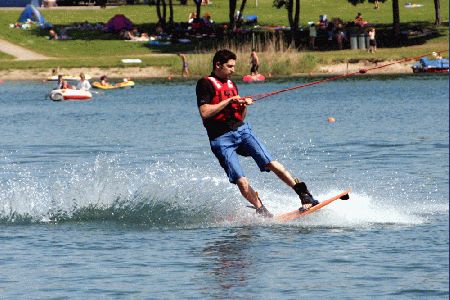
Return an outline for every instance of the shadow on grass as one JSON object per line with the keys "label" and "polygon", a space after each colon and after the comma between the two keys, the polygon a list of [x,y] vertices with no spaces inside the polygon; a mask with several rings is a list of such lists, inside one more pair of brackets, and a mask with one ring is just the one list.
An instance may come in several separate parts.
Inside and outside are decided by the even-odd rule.
{"label": "shadow on grass", "polygon": [[[148,42],[139,42],[142,47],[146,47],[153,52],[160,53],[199,52],[204,52],[219,48],[254,48],[258,51],[263,51],[270,47],[276,51],[283,51],[292,45],[292,38],[289,30],[280,31],[259,29],[257,30],[245,29],[240,32],[226,32],[222,30],[220,35],[211,36],[198,34],[193,35],[186,31],[167,33],[166,38]],[[448,35],[448,21],[437,27],[429,22],[401,23],[401,33],[399,38],[394,36],[392,24],[372,24],[376,29],[376,37],[378,48],[392,48],[426,44],[425,43],[430,40]],[[61,30],[65,29],[65,33],[70,40],[82,40],[86,41],[105,40],[123,40],[118,32],[108,32],[98,29],[88,30],[75,28],[77,24],[63,25],[55,24],[53,28],[61,37]],[[336,51],[338,47],[335,36],[330,42],[327,32],[323,29],[317,31],[316,50],[323,51]],[[363,28],[346,26],[345,31],[346,37],[343,41],[343,49],[350,49],[350,38],[355,35],[367,34],[368,27]],[[302,28],[297,34],[297,49],[302,50],[309,48],[309,28]],[[139,26],[141,32],[155,32],[156,26],[155,22]],[[49,36],[49,29],[35,28],[34,33],[39,36]],[[179,38],[191,41],[186,43],[179,42]],[[223,28],[225,24],[216,24],[215,26]]]}

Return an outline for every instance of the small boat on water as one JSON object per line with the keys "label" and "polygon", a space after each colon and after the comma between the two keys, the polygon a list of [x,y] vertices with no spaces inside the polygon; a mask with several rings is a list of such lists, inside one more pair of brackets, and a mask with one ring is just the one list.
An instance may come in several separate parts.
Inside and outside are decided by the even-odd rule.
{"label": "small boat on water", "polygon": [[54,89],[56,90],[52,90],[49,94],[49,98],[54,101],[71,100],[89,100],[93,97],[92,96],[91,92],[85,90],[65,89]]}
{"label": "small boat on water", "polygon": [[255,75],[247,75],[243,76],[243,81],[246,82],[256,82],[265,81],[265,76],[262,75],[262,74],[259,74]]}
{"label": "small boat on water", "polygon": [[441,58],[439,59],[429,59],[425,57],[423,58],[422,58],[412,66],[412,69],[414,73],[448,73],[449,71],[449,61],[450,60]]}
{"label": "small boat on water", "polygon": [[102,90],[116,89],[123,88],[134,87],[135,84],[134,81],[124,81],[116,84],[104,85],[103,85],[99,82],[93,82],[92,86],[95,88],[104,89]]}
{"label": "small boat on water", "polygon": [[[76,81],[80,80],[80,78],[79,76],[67,75],[63,75],[63,79],[65,79],[67,81]],[[53,75],[55,76],[51,76],[47,77],[46,81],[58,81],[58,75]],[[85,79],[88,80],[90,80],[92,77],[89,75],[85,75]]]}

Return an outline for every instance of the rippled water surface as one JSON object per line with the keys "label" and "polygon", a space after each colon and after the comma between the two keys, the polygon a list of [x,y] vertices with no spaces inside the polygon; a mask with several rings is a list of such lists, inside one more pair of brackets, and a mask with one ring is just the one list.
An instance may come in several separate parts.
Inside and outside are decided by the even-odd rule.
{"label": "rippled water surface", "polygon": [[[294,174],[304,179],[315,196],[321,200],[347,187],[354,188],[350,200],[336,202],[317,213],[291,223],[279,223],[258,219],[246,205],[235,186],[231,185],[212,154],[196,106],[194,81],[179,83],[138,82],[134,89],[97,92],[91,101],[52,102],[44,97],[52,84],[36,82],[6,82],[0,85],[1,152],[0,169],[0,294],[6,298],[20,299],[35,298],[229,299],[292,299],[321,297],[325,299],[448,299],[449,111],[448,76],[408,76],[404,77],[375,77],[330,82],[266,98],[250,108],[248,119],[256,133],[274,156]],[[268,208],[277,214],[298,208],[298,197],[271,173],[260,173],[253,160],[242,158],[242,164],[248,177]],[[278,90],[311,81],[300,79],[239,86],[241,95],[251,95]],[[326,122],[329,115],[336,119],[335,123]]]}

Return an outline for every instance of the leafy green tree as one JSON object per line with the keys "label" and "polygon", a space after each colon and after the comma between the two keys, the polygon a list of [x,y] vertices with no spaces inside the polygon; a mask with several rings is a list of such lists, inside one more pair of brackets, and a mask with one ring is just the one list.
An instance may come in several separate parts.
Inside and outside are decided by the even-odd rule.
{"label": "leafy green tree", "polygon": [[237,17],[235,18],[237,4],[237,0],[230,0],[229,3],[229,20],[230,28],[234,28],[233,29],[237,26],[239,26],[242,19],[243,13],[244,10],[247,2],[247,0],[242,0]]}
{"label": "leafy green tree", "polygon": [[393,21],[393,30],[394,36],[398,42],[400,39],[400,17],[399,4],[398,0],[392,0]]}
{"label": "leafy green tree", "polygon": [[201,8],[202,0],[193,0],[196,6],[196,14],[197,18],[200,18],[201,12]]}
{"label": "leafy green tree", "polygon": [[295,46],[299,46],[300,42],[299,37],[298,31],[299,33],[300,13],[300,0],[274,0],[273,5],[274,6],[279,9],[283,7],[287,9],[289,23],[291,30],[291,37],[294,42],[295,42]]}
{"label": "leafy green tree", "polygon": [[435,12],[435,22],[434,24],[438,26],[441,25],[441,21],[440,6],[440,0],[434,0]]}
{"label": "leafy green tree", "polygon": [[[156,8],[158,20],[158,23],[165,29],[167,25],[167,4],[166,0],[157,0],[156,3]],[[169,12],[169,25],[172,26],[173,24],[173,0],[168,0]]]}
{"label": "leafy green tree", "polygon": [[167,5],[165,0],[157,0],[156,3],[156,10],[158,19],[158,23],[164,28],[166,24],[167,10]]}

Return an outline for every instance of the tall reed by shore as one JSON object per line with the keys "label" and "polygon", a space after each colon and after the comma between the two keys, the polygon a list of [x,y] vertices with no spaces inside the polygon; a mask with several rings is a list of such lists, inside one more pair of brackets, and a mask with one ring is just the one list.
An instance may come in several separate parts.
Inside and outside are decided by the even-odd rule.
{"label": "tall reed by shore", "polygon": [[[263,52],[258,53],[260,64],[259,72],[266,75],[271,74],[279,76],[287,76],[295,74],[312,72],[318,64],[325,62],[317,56],[310,52],[300,52],[288,48],[281,51],[276,51],[272,44]],[[212,69],[212,59],[215,51],[208,53],[197,53],[192,55],[188,55],[190,70],[192,74],[209,74]],[[233,47],[229,50],[235,52],[237,56],[236,73],[242,75],[248,74],[250,71],[250,61],[251,45],[246,45],[238,48]]]}

